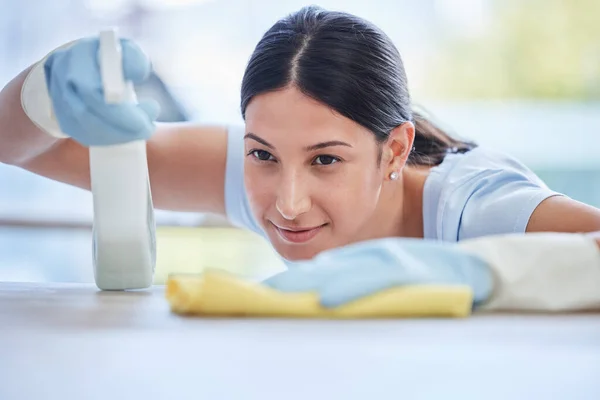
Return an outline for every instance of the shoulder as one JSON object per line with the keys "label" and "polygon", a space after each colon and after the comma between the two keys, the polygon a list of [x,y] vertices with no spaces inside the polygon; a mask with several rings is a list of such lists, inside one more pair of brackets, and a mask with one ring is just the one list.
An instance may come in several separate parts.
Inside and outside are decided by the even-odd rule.
{"label": "shoulder", "polygon": [[507,154],[481,147],[464,154],[450,154],[440,166],[433,168],[425,186],[424,197],[424,213],[426,236],[449,241],[455,241],[494,234],[517,233],[525,232],[528,221],[536,207],[545,199],[558,193],[553,191],[530,169],[520,161]]}

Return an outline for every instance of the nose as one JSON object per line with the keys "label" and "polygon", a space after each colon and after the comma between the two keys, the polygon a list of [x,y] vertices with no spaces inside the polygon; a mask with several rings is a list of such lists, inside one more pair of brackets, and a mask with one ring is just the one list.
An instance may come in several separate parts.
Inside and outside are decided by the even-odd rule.
{"label": "nose", "polygon": [[277,209],[284,219],[289,220],[294,220],[299,216],[309,211],[312,206],[310,197],[305,180],[296,173],[285,174],[279,188],[276,204]]}

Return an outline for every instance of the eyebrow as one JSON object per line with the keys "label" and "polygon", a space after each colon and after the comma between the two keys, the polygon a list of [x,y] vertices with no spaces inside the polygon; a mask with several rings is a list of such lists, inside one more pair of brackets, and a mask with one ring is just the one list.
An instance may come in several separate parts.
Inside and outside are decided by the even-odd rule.
{"label": "eyebrow", "polygon": [[249,133],[244,136],[244,139],[251,139],[256,141],[262,144],[267,147],[272,148],[270,149],[275,149],[274,146],[269,143],[263,139],[256,135],[252,133]]}
{"label": "eyebrow", "polygon": [[[341,146],[352,147],[351,145],[345,142],[337,140],[332,140],[330,141],[322,142],[312,145],[303,147],[305,151],[312,151],[334,146]],[[251,139],[256,141],[271,149],[275,149],[275,147],[269,143],[267,141],[252,133],[249,133],[244,136],[244,139]]]}

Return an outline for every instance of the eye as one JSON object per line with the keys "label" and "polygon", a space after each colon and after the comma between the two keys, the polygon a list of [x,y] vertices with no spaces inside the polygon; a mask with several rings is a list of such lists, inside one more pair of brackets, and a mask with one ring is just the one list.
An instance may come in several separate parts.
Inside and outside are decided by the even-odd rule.
{"label": "eye", "polygon": [[319,165],[330,165],[339,162],[340,160],[339,158],[329,155],[320,155],[315,158],[315,163]]}
{"label": "eye", "polygon": [[267,151],[263,150],[253,150],[248,154],[251,154],[257,159],[261,161],[271,161],[274,159],[272,155]]}

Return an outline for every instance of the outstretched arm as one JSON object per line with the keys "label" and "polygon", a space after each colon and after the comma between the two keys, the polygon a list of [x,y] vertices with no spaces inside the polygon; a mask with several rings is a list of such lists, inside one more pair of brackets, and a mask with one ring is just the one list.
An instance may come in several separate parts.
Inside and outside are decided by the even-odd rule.
{"label": "outstretched arm", "polygon": [[600,210],[591,206],[563,196],[553,196],[541,202],[532,214],[528,223],[527,228],[527,233],[538,232],[565,232],[572,233],[595,232],[600,232]]}
{"label": "outstretched arm", "polygon": [[[16,166],[45,177],[85,189],[90,189],[89,155],[88,146],[92,143],[109,145],[130,140],[147,139],[147,156],[154,203],[157,208],[170,210],[224,213],[224,183],[227,149],[227,130],[223,127],[192,124],[154,124],[140,109],[123,106],[108,105],[101,101],[99,72],[96,57],[97,39],[89,38],[76,41],[52,52],[48,58],[23,71],[0,91],[0,162]],[[38,104],[41,98],[52,97],[54,114],[62,120],[61,129],[72,138],[60,139],[50,135],[40,124],[35,124],[23,108],[23,85],[32,104]],[[146,78],[151,62],[133,42],[123,41],[123,72],[137,82]],[[140,118],[149,119],[136,125]],[[32,74],[44,70],[44,74]]]}
{"label": "outstretched arm", "polygon": [[492,236],[452,243],[396,238],[388,238],[363,242],[323,252],[311,261],[304,262],[265,281],[268,286],[287,292],[313,291],[318,293],[322,306],[335,307],[397,286],[439,284],[466,285],[472,289],[474,304],[479,310],[532,311],[565,311],[600,310],[600,237],[561,233],[538,233],[528,235],[516,234]]}

